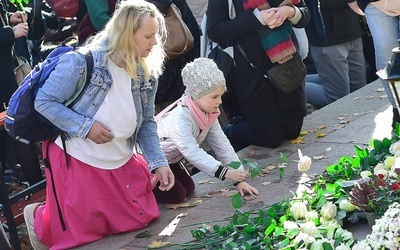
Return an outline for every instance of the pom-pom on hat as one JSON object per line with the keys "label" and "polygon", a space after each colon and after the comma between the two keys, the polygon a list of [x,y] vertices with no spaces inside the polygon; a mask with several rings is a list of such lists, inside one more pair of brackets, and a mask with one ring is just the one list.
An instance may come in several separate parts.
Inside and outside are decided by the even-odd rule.
{"label": "pom-pom on hat", "polygon": [[198,99],[210,93],[215,90],[219,87],[226,87],[225,80],[223,73],[217,66],[213,60],[208,58],[200,57],[189,63],[183,68],[182,73],[182,80],[184,85],[186,86],[185,93],[195,99]]}

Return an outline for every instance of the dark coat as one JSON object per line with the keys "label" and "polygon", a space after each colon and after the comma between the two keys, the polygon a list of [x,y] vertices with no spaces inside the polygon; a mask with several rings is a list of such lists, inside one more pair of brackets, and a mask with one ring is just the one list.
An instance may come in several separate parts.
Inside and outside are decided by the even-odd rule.
{"label": "dark coat", "polygon": [[[245,116],[250,126],[254,128],[267,128],[280,126],[293,119],[303,118],[307,114],[306,105],[306,97],[303,82],[296,90],[290,94],[285,94],[275,89],[272,84],[254,69],[250,65],[234,45],[235,69],[235,79],[234,86],[230,91],[234,91],[240,109],[238,112]],[[218,43],[240,43],[241,47],[245,50],[251,61],[260,68],[266,70],[272,66],[271,62],[265,54],[256,30],[262,28],[269,29],[268,26],[263,26],[250,10],[244,10],[241,0],[233,0],[236,12],[236,19],[230,20],[228,13],[228,1],[224,0],[214,0],[208,2],[207,18],[207,31],[211,39]],[[298,6],[303,15],[296,27],[305,27],[310,17],[307,7],[302,1]],[[296,44],[298,44],[294,34],[292,38]]]}
{"label": "dark coat", "polygon": [[360,16],[351,10],[351,9],[345,1],[331,0],[305,0],[305,1],[311,13],[311,17],[310,21],[306,27],[307,36],[310,44],[316,46],[329,46],[351,41],[361,37],[365,34],[361,21]]}
{"label": "dark coat", "polygon": [[[14,44],[15,40],[14,34],[12,28],[9,26],[3,26],[3,22],[0,22],[0,111],[4,111],[3,102],[7,105],[10,98],[17,88],[17,84],[13,73],[14,63],[11,51],[12,51],[12,45]],[[4,6],[2,1],[0,1],[0,13],[3,18],[6,22],[6,6]]]}

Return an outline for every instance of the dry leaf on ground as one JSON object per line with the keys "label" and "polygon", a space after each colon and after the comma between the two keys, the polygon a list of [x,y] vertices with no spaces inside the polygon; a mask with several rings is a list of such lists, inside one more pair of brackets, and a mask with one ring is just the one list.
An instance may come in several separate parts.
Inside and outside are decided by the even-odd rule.
{"label": "dry leaf on ground", "polygon": [[374,99],[374,96],[367,96],[366,99]]}
{"label": "dry leaf on ground", "polygon": [[324,137],[327,135],[323,133],[317,133],[316,136],[318,138]]}
{"label": "dry leaf on ground", "polygon": [[303,141],[303,137],[299,137],[297,138],[290,141],[289,140],[289,144],[298,144],[305,143]]}
{"label": "dry leaf on ground", "polygon": [[260,185],[265,186],[266,186],[272,183],[268,181],[267,181],[265,182],[264,182]]}
{"label": "dry leaf on ground", "polygon": [[276,168],[276,166],[274,165],[271,165],[267,166],[268,171],[269,170],[272,170]]}
{"label": "dry leaf on ground", "polygon": [[199,185],[203,184],[216,183],[211,181],[212,180],[206,179],[208,180],[202,180],[198,181],[198,184],[201,184]]}
{"label": "dry leaf on ground", "polygon": [[216,195],[218,193],[216,191],[212,191],[208,193],[201,196],[202,197],[212,197]]}
{"label": "dry leaf on ground", "polygon": [[154,241],[153,241],[151,245],[149,245],[149,248],[154,249],[164,247],[172,244],[171,243],[171,242]]}
{"label": "dry leaf on ground", "polygon": [[257,195],[246,195],[242,197],[245,201],[249,201],[253,200],[257,198]]}
{"label": "dry leaf on ground", "polygon": [[308,131],[301,131],[300,134],[300,136],[303,136],[308,134]]}
{"label": "dry leaf on ground", "polygon": [[384,92],[385,90],[383,87],[382,88],[378,88],[377,91],[378,92]]}
{"label": "dry leaf on ground", "polygon": [[176,204],[166,204],[165,207],[171,209],[178,209],[183,208],[194,207],[199,205],[202,204],[202,200],[196,200],[191,202],[187,202]]}
{"label": "dry leaf on ground", "polygon": [[387,95],[382,95],[378,97],[381,99],[386,99],[387,97]]}
{"label": "dry leaf on ground", "polygon": [[360,99],[360,97],[355,97],[353,100],[353,101],[356,100]]}
{"label": "dry leaf on ground", "polygon": [[329,157],[325,155],[320,155],[322,156],[315,156],[313,157],[315,161],[316,160],[326,159]]}

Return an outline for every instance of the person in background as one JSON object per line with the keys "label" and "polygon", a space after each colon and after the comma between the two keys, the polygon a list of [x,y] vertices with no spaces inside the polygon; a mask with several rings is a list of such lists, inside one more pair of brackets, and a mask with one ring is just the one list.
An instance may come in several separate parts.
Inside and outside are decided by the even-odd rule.
{"label": "person in background", "polygon": [[[8,105],[9,100],[18,87],[14,74],[14,65],[13,47],[17,38],[26,38],[28,34],[29,30],[27,22],[27,16],[19,12],[8,12],[9,6],[5,5],[3,1],[0,1],[0,12],[1,16],[0,27],[0,74],[1,78],[0,83],[0,112],[5,111]],[[13,176],[15,176],[15,167],[18,163],[21,165],[24,177],[22,181],[27,182],[31,185],[36,183],[43,179],[42,172],[41,170],[35,145],[33,144],[28,145],[18,141],[12,140],[4,129],[0,131],[0,163],[4,171],[6,168],[9,173],[5,176],[9,178],[5,181],[9,182],[13,181]]]}
{"label": "person in background", "polygon": [[[82,96],[70,108],[62,104],[75,93],[79,81],[85,74],[85,58],[77,52],[71,52],[63,55],[43,87],[39,91],[35,100],[35,109],[66,133],[65,148],[60,137],[53,142],[48,140],[43,143],[42,151],[48,159],[50,165],[46,170],[47,188],[45,204],[34,203],[24,207],[24,216],[31,243],[35,249],[69,249],[98,240],[112,234],[141,229],[160,216],[159,209],[152,190],[151,175],[153,171],[158,178],[160,191],[169,191],[174,185],[174,177],[167,160],[160,147],[154,119],[154,100],[157,87],[157,78],[161,72],[164,58],[163,43],[166,32],[163,16],[153,4],[140,0],[128,0],[122,2],[102,31],[95,35],[91,41],[85,48],[91,51],[94,63],[91,79]],[[60,87],[60,78],[63,83]]]}
{"label": "person in background", "polygon": [[310,53],[313,59],[318,76],[316,82],[306,81],[306,88],[307,102],[318,107],[322,107],[337,100],[346,95],[366,85],[366,69],[363,48],[362,36],[365,34],[361,23],[360,17],[351,10],[345,2],[333,0],[305,0],[306,5],[308,6],[312,17],[306,27],[306,31],[310,45]]}
{"label": "person in background", "polygon": [[[195,184],[182,162],[184,158],[200,171],[222,180],[227,179],[234,181],[242,197],[245,191],[251,195],[258,195],[258,190],[248,184],[245,180],[249,177],[249,173],[244,170],[242,164],[238,170],[230,168],[228,164],[240,161],[229,141],[224,134],[217,118],[220,114],[219,107],[222,102],[221,98],[226,90],[225,80],[224,76],[212,59],[204,58],[198,58],[184,67],[182,71],[183,83],[186,87],[184,95],[173,105],[173,110],[168,107],[157,115],[158,133],[162,149],[166,156],[176,179],[175,186],[167,192],[161,192],[158,188],[153,189],[156,198],[159,203],[180,203],[195,191]],[[216,159],[199,146],[206,140],[216,156]]]}
{"label": "person in background", "polygon": [[245,1],[233,0],[236,14],[235,18],[231,20],[229,16],[228,1],[209,1],[207,11],[207,29],[210,39],[219,44],[233,44],[235,61],[235,81],[233,91],[239,108],[235,110],[229,110],[229,114],[234,117],[222,128],[236,151],[251,145],[276,148],[285,140],[297,138],[300,133],[304,118],[307,114],[304,82],[290,94],[286,94],[276,89],[271,82],[253,68],[238,49],[236,44],[240,44],[252,62],[260,68],[267,70],[272,67],[274,63],[282,63],[292,57],[298,47],[297,39],[293,32],[292,26],[299,28],[305,27],[310,17],[309,12],[303,1],[276,1],[270,6],[266,0],[249,0]]}
{"label": "person in background", "polygon": [[[392,55],[392,49],[399,46],[398,41],[400,38],[400,1],[396,0],[375,1],[369,0],[346,0],[350,8],[359,15],[365,16],[372,36],[375,51],[376,67],[377,71],[384,69],[387,65]],[[388,95],[389,101],[393,107],[393,115],[392,126],[395,130],[396,122],[400,122],[400,116],[393,96],[390,91],[387,81],[381,80],[382,83]]]}

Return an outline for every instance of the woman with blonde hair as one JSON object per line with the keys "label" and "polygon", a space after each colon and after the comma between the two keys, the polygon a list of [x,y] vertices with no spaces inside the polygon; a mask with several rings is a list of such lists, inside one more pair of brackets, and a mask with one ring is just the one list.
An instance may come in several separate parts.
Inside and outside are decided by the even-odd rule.
{"label": "woman with blonde hair", "polygon": [[36,249],[68,249],[95,241],[108,235],[145,228],[150,221],[159,218],[159,210],[152,191],[151,174],[153,170],[160,181],[159,190],[168,191],[174,184],[174,177],[160,148],[154,120],[154,101],[158,77],[161,72],[164,55],[162,44],[165,28],[163,17],[154,5],[142,0],[129,0],[121,2],[103,31],[94,36],[86,47],[92,52],[94,64],[89,84],[83,91],[83,95],[69,108],[63,104],[77,91],[79,81],[85,76],[85,60],[83,56],[74,52],[63,55],[55,69],[37,95],[35,102],[35,109],[65,132],[66,141],[63,147],[61,138],[43,143],[43,152],[51,167],[46,169],[47,187],[46,204],[30,204],[23,210],[32,246]]}

